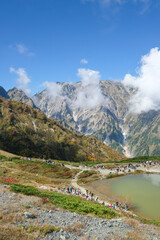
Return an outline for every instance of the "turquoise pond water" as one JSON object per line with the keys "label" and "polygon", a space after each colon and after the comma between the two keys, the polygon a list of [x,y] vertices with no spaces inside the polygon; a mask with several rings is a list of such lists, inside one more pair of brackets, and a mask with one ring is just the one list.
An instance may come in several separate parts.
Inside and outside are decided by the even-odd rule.
{"label": "turquoise pond water", "polygon": [[135,211],[141,215],[141,216],[148,217],[152,219],[159,219],[160,217],[160,175],[154,174],[142,174],[138,175],[131,175],[112,179],[108,180],[101,180],[91,184],[92,188],[94,183],[94,189],[105,196],[110,196],[111,198],[112,199],[121,201],[129,203],[131,203],[131,205],[135,207]]}

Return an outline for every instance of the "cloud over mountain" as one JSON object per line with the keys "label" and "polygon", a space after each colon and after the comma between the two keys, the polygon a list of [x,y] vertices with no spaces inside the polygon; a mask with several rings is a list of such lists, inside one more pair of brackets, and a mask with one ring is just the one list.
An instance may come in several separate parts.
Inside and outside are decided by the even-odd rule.
{"label": "cloud over mountain", "polygon": [[106,102],[100,88],[99,83],[100,79],[100,75],[98,71],[96,71],[89,69],[80,68],[79,70],[78,68],[78,75],[81,79],[81,88],[78,92],[77,94],[77,98],[75,104],[76,107],[87,108],[91,109],[96,107],[101,104],[102,105]]}
{"label": "cloud over mountain", "polygon": [[55,98],[61,96],[62,98],[62,87],[59,83],[53,82],[49,82],[47,81],[42,84],[45,88],[46,87],[48,94],[50,97]]}
{"label": "cloud over mountain", "polygon": [[[90,69],[80,68],[77,75],[81,78],[81,81],[78,89],[73,93],[73,97],[76,101],[73,101],[66,95],[62,85],[60,83],[52,82],[44,82],[43,84],[46,88],[49,97],[53,98],[57,98],[60,97],[61,99],[65,99],[68,104],[69,104],[71,108],[76,108],[91,109],[95,108],[99,105],[103,105],[107,103],[107,102],[102,93],[101,94],[100,84],[99,86],[100,80],[100,75],[98,71],[95,71]],[[74,83],[68,83],[70,86],[74,85]]]}
{"label": "cloud over mountain", "polygon": [[159,93],[160,85],[160,50],[157,48],[152,48],[149,53],[145,55],[141,58],[141,65],[137,72],[137,76],[133,76],[129,74],[126,74],[123,81],[122,80],[123,84],[137,89],[137,91],[134,95],[129,102],[130,110],[132,112],[140,114],[140,113],[149,111],[150,110],[159,110],[160,108],[160,91]]}
{"label": "cloud over mountain", "polygon": [[18,68],[17,70],[12,67],[10,67],[10,71],[11,73],[15,73],[18,77],[16,80],[16,81],[18,84],[18,88],[22,90],[27,94],[30,94],[31,92],[31,91],[28,87],[28,85],[31,81],[29,77],[28,77],[26,72],[25,69],[21,68]]}

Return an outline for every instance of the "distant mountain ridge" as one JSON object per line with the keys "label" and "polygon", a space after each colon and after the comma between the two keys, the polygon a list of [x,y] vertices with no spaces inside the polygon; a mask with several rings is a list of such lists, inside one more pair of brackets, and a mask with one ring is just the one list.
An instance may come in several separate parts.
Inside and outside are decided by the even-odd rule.
{"label": "distant mountain ridge", "polygon": [[[104,80],[100,82],[100,89],[107,104],[101,104],[92,109],[88,109],[74,106],[73,102],[76,102],[77,96],[77,92],[81,90],[83,87],[80,82],[72,84],[66,83],[58,83],[63,88],[60,96],[53,97],[45,90],[36,94],[32,98],[35,106],[42,110],[47,115],[58,120],[66,126],[78,132],[88,135],[92,135],[98,139],[101,140],[111,147],[119,152],[131,157],[143,155],[160,155],[160,111],[149,111],[148,113],[134,114],[129,113],[128,102],[136,91],[135,89],[131,89],[118,82]],[[21,100],[20,96],[17,95],[17,99]]]}
{"label": "distant mountain ridge", "polygon": [[12,99],[14,101],[20,101],[29,105],[33,107],[36,107],[32,99],[26,95],[23,91],[15,87],[14,88],[8,91],[7,93],[10,99]]}
{"label": "distant mountain ridge", "polygon": [[8,99],[9,97],[7,93],[4,88],[0,86],[0,96],[5,98]]}

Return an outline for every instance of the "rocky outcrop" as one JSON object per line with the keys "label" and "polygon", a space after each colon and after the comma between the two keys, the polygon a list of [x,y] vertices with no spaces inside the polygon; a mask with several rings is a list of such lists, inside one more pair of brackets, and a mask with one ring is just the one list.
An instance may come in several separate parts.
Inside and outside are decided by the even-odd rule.
{"label": "rocky outcrop", "polygon": [[26,95],[23,91],[15,87],[15,88],[12,89],[7,92],[9,93],[7,93],[10,99],[14,101],[20,101],[33,107],[36,107],[32,99]]}

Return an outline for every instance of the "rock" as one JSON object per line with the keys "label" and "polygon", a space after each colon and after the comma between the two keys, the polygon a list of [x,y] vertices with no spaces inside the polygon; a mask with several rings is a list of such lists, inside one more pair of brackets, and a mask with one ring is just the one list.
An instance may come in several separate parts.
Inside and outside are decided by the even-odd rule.
{"label": "rock", "polygon": [[43,218],[40,222],[40,223],[42,226],[44,222]]}
{"label": "rock", "polygon": [[12,196],[16,196],[17,194],[16,193],[12,193]]}
{"label": "rock", "polygon": [[60,236],[60,240],[65,240],[66,239],[65,236],[61,235]]}
{"label": "rock", "polygon": [[24,216],[27,218],[32,218],[33,219],[37,217],[33,214],[29,212],[24,212]]}
{"label": "rock", "polygon": [[113,225],[114,224],[110,223],[109,222],[108,227],[113,227]]}

